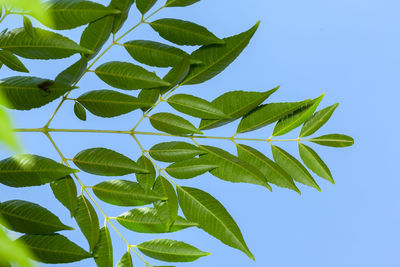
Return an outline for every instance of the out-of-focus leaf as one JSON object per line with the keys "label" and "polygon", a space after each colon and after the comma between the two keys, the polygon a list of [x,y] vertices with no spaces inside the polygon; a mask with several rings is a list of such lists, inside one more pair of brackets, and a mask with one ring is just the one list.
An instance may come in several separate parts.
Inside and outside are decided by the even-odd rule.
{"label": "out-of-focus leaf", "polygon": [[106,118],[119,116],[130,112],[137,109],[145,107],[150,107],[152,104],[148,102],[144,102],[138,98],[125,94],[110,90],[97,90],[93,91],[90,91],[78,97],[77,101],[81,104],[93,114],[97,116],[104,117]]}
{"label": "out-of-focus leaf", "polygon": [[136,173],[136,178],[138,182],[145,190],[147,192],[153,188],[154,183],[156,179],[156,171],[153,165],[152,161],[145,156],[141,156],[137,161],[137,163],[140,167],[149,171],[149,173],[147,174],[142,174]]}
{"label": "out-of-focus leaf", "polygon": [[227,245],[242,251],[249,257],[254,260],[254,257],[248,248],[245,242],[241,232],[235,221],[221,203],[209,194],[199,189],[187,187],[177,187],[179,203],[186,218],[193,222],[198,223],[198,227],[202,229],[222,242]]}
{"label": "out-of-focus leaf", "polygon": [[46,9],[46,5],[40,0],[28,0],[30,1],[24,0],[0,0],[0,4],[4,4],[12,8],[22,10],[26,12],[28,12],[45,23],[49,25],[53,24],[52,23],[52,19]]}
{"label": "out-of-focus leaf", "polygon": [[146,70],[139,66],[130,63],[114,61],[112,62],[108,62],[103,64],[96,69],[95,72],[99,78],[109,85],[120,89],[129,90],[145,89],[150,88],[154,88],[160,86],[168,86],[171,84],[161,79],[155,74]]}
{"label": "out-of-focus leaf", "polygon": [[166,7],[183,7],[191,5],[200,1],[201,0],[167,0],[166,5]]}
{"label": "out-of-focus leaf", "polygon": [[156,160],[164,162],[176,162],[193,158],[199,155],[206,154],[207,152],[196,146],[185,142],[173,141],[171,142],[166,142],[157,144],[152,147],[149,151],[150,156]]}
{"label": "out-of-focus leaf", "polygon": [[12,129],[13,129],[12,121],[10,116],[6,110],[1,106],[9,106],[9,104],[6,104],[6,100],[4,99],[3,94],[4,93],[0,92],[0,142],[4,143],[7,146],[15,151],[20,151],[21,149],[20,145],[15,134]]}
{"label": "out-of-focus leaf", "polygon": [[62,83],[35,77],[14,76],[0,80],[0,93],[9,101],[5,104],[7,108],[22,110],[29,110],[33,108],[37,108],[45,105],[53,101],[72,89],[69,85]]}
{"label": "out-of-focus leaf", "polygon": [[300,191],[295,184],[293,180],[287,172],[283,170],[280,166],[271,160],[262,153],[255,149],[249,146],[241,144],[237,144],[238,157],[259,169],[259,170],[266,178],[269,183],[275,184],[275,185],[293,190],[300,194]]}
{"label": "out-of-focus leaf", "polygon": [[136,0],[136,5],[138,9],[141,13],[143,15],[149,11],[155,4],[158,1],[156,0]]}
{"label": "out-of-focus leaf", "polygon": [[114,15],[115,19],[114,18],[113,28],[113,32],[114,34],[118,32],[125,22],[127,20],[130,9],[135,0],[111,0],[110,4],[109,5],[110,8],[117,9],[121,11],[121,13],[117,15]]}
{"label": "out-of-focus leaf", "polygon": [[316,174],[334,184],[334,181],[331,173],[328,167],[315,151],[311,148],[303,144],[299,143],[299,153],[302,160],[306,166]]}
{"label": "out-of-focus leaf", "polygon": [[50,234],[58,231],[65,230],[73,230],[73,228],[63,224],[58,217],[46,209],[37,204],[21,200],[10,200],[0,204],[0,214],[7,223],[11,230],[18,232],[30,234]]}
{"label": "out-of-focus leaf", "polygon": [[178,94],[170,97],[167,101],[173,108],[183,113],[196,117],[204,119],[225,119],[229,118],[219,107],[203,99],[191,95],[183,94]]}
{"label": "out-of-focus leaf", "polygon": [[162,113],[157,113],[153,115],[149,118],[152,125],[155,129],[171,134],[176,135],[202,134],[204,134],[199,130],[195,126],[185,119],[174,114],[165,112],[160,112]]}
{"label": "out-of-focus leaf", "polygon": [[23,28],[18,28],[7,32],[0,33],[0,48],[8,50],[19,56],[30,59],[56,59],[65,58],[77,53],[91,54],[93,52],[77,44],[73,41],[59,34],[35,27],[35,38],[32,38],[28,32]]}
{"label": "out-of-focus leaf", "polygon": [[99,241],[96,245],[94,249],[93,255],[97,266],[100,267],[113,267],[113,250],[111,238],[108,228],[106,226],[100,229],[100,236]]}
{"label": "out-of-focus leaf", "polygon": [[116,267],[133,267],[132,258],[130,252],[131,251],[127,251],[120,259],[118,262]]}
{"label": "out-of-focus leaf", "polygon": [[53,234],[49,235],[25,235],[17,239],[18,241],[23,243],[33,252],[34,258],[40,262],[47,263],[67,263],[79,261],[83,259],[92,257],[92,255],[84,250],[80,247],[63,236],[58,234]]}
{"label": "out-of-focus leaf", "polygon": [[265,92],[254,92],[236,91],[228,92],[218,97],[210,103],[215,106],[220,108],[231,119],[223,119],[213,120],[203,119],[200,124],[199,129],[210,129],[222,126],[235,120],[245,115],[254,109],[259,105],[265,101],[268,97],[276,91],[279,87],[270,90]]}
{"label": "out-of-focus leaf", "polygon": [[143,254],[152,258],[168,262],[191,262],[196,260],[201,257],[210,255],[210,253],[201,251],[194,247],[190,245],[183,242],[173,240],[165,239],[156,239],[150,241],[144,242],[136,246]]}
{"label": "out-of-focus leaf", "polygon": [[158,215],[158,219],[163,223],[164,229],[166,231],[170,230],[172,224],[178,225],[177,221],[178,215],[178,202],[175,190],[174,189],[170,182],[163,177],[159,176],[156,181],[154,185],[153,191],[159,195],[166,198],[166,200],[161,200],[153,203]]}
{"label": "out-of-focus leaf", "polygon": [[308,136],[313,134],[314,133],[320,128],[328,121],[339,104],[338,103],[333,105],[332,105],[317,112],[309,119],[305,122],[302,128],[299,136],[302,137]]}
{"label": "out-of-focus leaf", "polygon": [[87,149],[80,152],[73,158],[73,162],[82,170],[89,173],[97,175],[108,176],[121,176],[132,173],[148,173],[148,170],[141,168],[137,163],[125,156],[119,153],[109,149],[103,148],[93,148],[91,149]]}
{"label": "out-of-focus leaf", "polygon": [[0,161],[0,183],[13,187],[17,187],[36,186],[48,183],[56,180],[72,173],[78,172],[78,170],[72,169],[64,165],[47,158],[35,155],[25,154],[16,155]]}
{"label": "out-of-focus leaf", "polygon": [[19,59],[14,55],[10,52],[5,50],[0,50],[0,62],[1,62],[11,69],[20,72],[24,72],[28,73],[29,71]]}
{"label": "out-of-focus leaf", "polygon": [[294,180],[298,182],[315,188],[320,191],[319,187],[312,176],[308,171],[297,159],[281,148],[273,145],[271,147],[273,156],[276,163],[290,175]]}
{"label": "out-of-focus leaf", "polygon": [[23,23],[25,31],[32,37],[30,38],[34,38],[36,37],[35,30],[30,19],[28,17],[24,16],[23,17]]}
{"label": "out-of-focus leaf", "polygon": [[354,143],[354,139],[351,137],[346,135],[338,134],[328,134],[310,139],[310,141],[316,143],[320,145],[335,147],[343,147],[352,146]]}
{"label": "out-of-focus leaf", "polygon": [[85,196],[82,195],[78,197],[78,207],[75,214],[75,218],[77,223],[78,223],[79,227],[89,243],[90,251],[93,251],[94,247],[98,243],[100,234],[99,229],[99,221],[96,212],[93,207],[90,203]]}
{"label": "out-of-focus leaf", "polygon": [[150,191],[146,192],[138,183],[125,180],[110,180],[98,184],[93,187],[93,191],[96,196],[103,201],[110,204],[118,206],[141,206],[146,205],[159,200],[162,200],[163,198]]}
{"label": "out-of-focus leaf", "polygon": [[249,30],[238,35],[223,39],[226,45],[214,45],[204,46],[192,53],[192,58],[204,62],[199,65],[193,65],[188,76],[186,78],[183,83],[186,84],[197,84],[202,83],[214,77],[220,73],[234,61],[248,44],[250,40],[259,26],[259,22]]}
{"label": "out-of-focus leaf", "polygon": [[77,208],[78,203],[77,194],[77,189],[74,181],[70,175],[67,176],[57,180],[50,183],[51,188],[55,197],[70,211],[71,215],[71,217],[73,217]]}
{"label": "out-of-focus leaf", "polygon": [[160,19],[150,23],[150,26],[163,38],[173,43],[180,45],[203,45],[220,44],[224,44],[224,41],[217,37],[212,33],[204,27],[194,23],[187,21],[175,19]]}
{"label": "out-of-focus leaf", "polygon": [[168,166],[165,170],[168,174],[176,178],[181,179],[187,179],[195,177],[205,173],[206,172],[211,171],[221,166],[210,162],[203,157],[200,158],[196,158],[178,162],[172,164]]}

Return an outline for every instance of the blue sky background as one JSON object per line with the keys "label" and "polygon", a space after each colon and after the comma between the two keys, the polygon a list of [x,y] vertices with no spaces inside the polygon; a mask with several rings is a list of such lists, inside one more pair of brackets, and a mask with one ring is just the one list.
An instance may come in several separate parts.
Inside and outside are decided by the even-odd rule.
{"label": "blue sky background", "polygon": [[[187,86],[179,89],[179,93],[190,93],[210,100],[229,90],[265,91],[281,84],[281,89],[271,97],[269,101],[296,101],[314,97],[326,92],[321,108],[339,102],[339,106],[332,118],[318,133],[342,133],[355,137],[356,143],[352,148],[336,149],[312,145],[329,166],[336,181],[335,186],[317,177],[323,193],[300,185],[302,196],[291,191],[274,187],[273,193],[254,185],[227,183],[207,174],[181,183],[206,190],[223,203],[241,228],[248,245],[257,259],[254,263],[242,253],[224,245],[201,230],[191,229],[162,236],[187,242],[213,254],[193,263],[176,265],[187,266],[315,267],[359,266],[366,267],[380,266],[391,267],[399,266],[400,231],[398,159],[398,85],[400,81],[400,18],[398,14],[400,2],[395,0],[277,1],[255,1],[202,0],[198,4],[185,8],[172,8],[163,11],[154,18],[172,17],[189,20],[206,26],[219,37],[230,36],[246,30],[260,19],[261,26],[246,50],[227,70],[217,77],[201,85]],[[134,159],[140,156],[138,147],[129,136],[97,134],[52,134],[66,157],[70,158],[83,149],[101,146],[116,150]],[[87,122],[81,122],[73,116],[73,103],[66,102],[50,126],[60,128],[131,129],[140,115],[138,111],[113,119],[97,118],[89,114]],[[0,201],[22,199],[41,204],[59,216],[64,223],[77,227],[76,223],[70,219],[68,211],[55,200],[48,185],[20,190],[0,185]],[[40,109],[24,112],[13,112],[17,127],[42,127],[59,102],[58,100]],[[24,60],[34,76],[53,78],[63,69],[78,59],[77,55],[65,60],[53,61]],[[43,134],[26,133],[20,136],[28,152],[59,160],[59,156]],[[71,96],[76,97],[85,91],[110,88],[90,72]],[[161,40],[145,25],[129,35],[124,41],[139,39]],[[162,235],[144,235],[128,231],[118,226],[125,237],[133,244],[159,237]],[[131,60],[121,47],[116,47],[100,61]],[[116,262],[126,249],[124,243],[111,230]],[[229,136],[234,132],[237,122],[208,132],[207,135]],[[87,242],[78,230],[63,233],[84,248],[88,248]],[[93,185],[108,178],[81,173],[80,178],[88,185]],[[101,203],[108,216],[116,216],[127,210]],[[246,136],[266,138],[271,135],[272,126],[250,133]],[[158,139],[139,136],[146,149],[158,142],[172,140],[167,138]],[[8,18],[1,28],[13,28],[22,26],[22,19]],[[83,28],[61,32],[77,41]],[[235,147],[230,143],[200,141],[221,146],[235,154]],[[136,23],[139,16],[135,9],[123,30]],[[267,143],[248,143],[270,155]],[[295,143],[278,144],[297,155]],[[20,75],[3,67],[0,71],[2,77]],[[66,266],[95,266],[91,259]],[[12,154],[1,147],[0,159]],[[140,130],[152,130],[146,121],[141,125]],[[161,105],[155,112],[171,110],[165,105]],[[134,266],[142,266],[136,258]],[[295,131],[287,137],[297,137]],[[157,71],[161,76],[166,71]]]}

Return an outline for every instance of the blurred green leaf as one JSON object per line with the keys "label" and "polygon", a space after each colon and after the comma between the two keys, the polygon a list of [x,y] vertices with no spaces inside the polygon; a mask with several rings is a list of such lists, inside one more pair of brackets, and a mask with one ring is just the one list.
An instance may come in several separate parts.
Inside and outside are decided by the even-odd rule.
{"label": "blurred green leaf", "polygon": [[14,55],[10,52],[5,50],[0,50],[0,62],[1,62],[11,69],[15,71],[28,73],[29,71],[19,59]]}
{"label": "blurred green leaf", "polygon": [[127,251],[120,259],[117,264],[116,267],[133,267],[132,258],[130,252],[131,251]]}

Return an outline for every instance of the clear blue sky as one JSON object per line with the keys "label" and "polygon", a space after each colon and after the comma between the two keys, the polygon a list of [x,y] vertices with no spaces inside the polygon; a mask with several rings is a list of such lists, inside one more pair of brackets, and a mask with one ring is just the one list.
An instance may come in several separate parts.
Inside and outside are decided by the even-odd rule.
{"label": "clear blue sky", "polygon": [[[157,18],[170,17],[186,19],[206,26],[218,36],[228,36],[244,31],[260,19],[262,24],[248,48],[224,73],[204,84],[180,88],[179,93],[188,92],[210,100],[228,90],[262,91],[281,85],[281,89],[271,97],[270,101],[295,101],[315,97],[325,91],[326,95],[321,105],[326,106],[339,102],[339,106],[330,122],[320,130],[320,134],[341,133],[353,136],[357,142],[353,147],[342,149],[313,146],[329,166],[336,181],[336,186],[319,179],[323,193],[301,186],[302,195],[275,187],[273,194],[258,186],[223,182],[209,174],[181,183],[206,190],[222,202],[238,223],[251,250],[257,259],[254,263],[242,253],[224,245],[199,229],[190,229],[162,236],[184,241],[213,254],[193,263],[176,266],[289,267],[295,266],[314,267],[395,267],[400,266],[399,252],[400,246],[400,208],[398,165],[398,107],[400,76],[400,16],[400,2],[395,0],[277,1],[203,0],[189,8],[172,8],[161,13]],[[86,148],[101,146],[116,150],[136,159],[140,153],[132,138],[97,134],[53,134],[54,138],[66,156],[71,158],[78,152]],[[65,103],[51,127],[85,128],[130,129],[141,113],[136,112],[114,119],[102,119],[89,115],[87,122],[81,122],[73,116],[73,103]],[[0,201],[20,198],[41,204],[60,216],[64,223],[77,227],[67,211],[53,198],[49,185],[21,190],[0,185]],[[55,101],[41,109],[28,112],[14,112],[17,127],[42,127],[59,101]],[[77,56],[61,61],[39,61],[25,60],[33,76],[52,78],[66,66],[76,60]],[[21,137],[28,152],[59,160],[58,156],[44,135],[24,133]],[[71,95],[76,97],[84,91],[110,88],[90,73],[80,84],[81,88]],[[148,27],[144,26],[124,40],[145,39],[160,40]],[[126,231],[121,227],[121,231],[132,244],[160,237],[159,235],[144,235]],[[130,60],[123,48],[117,47],[102,60]],[[116,262],[126,249],[121,240],[112,232]],[[87,242],[78,231],[64,233],[72,240],[87,249]],[[234,132],[236,123],[207,133],[223,136]],[[82,173],[82,179],[89,186],[107,179]],[[115,216],[127,210],[102,203],[108,216]],[[268,138],[273,128],[266,128],[248,135]],[[167,140],[141,137],[145,147],[149,148],[156,142]],[[78,41],[81,28],[63,33]],[[7,26],[11,28],[22,25],[22,20],[10,19]],[[2,67],[1,77],[20,75]],[[92,259],[68,266],[94,266]],[[256,147],[270,155],[267,144],[255,143]],[[134,11],[128,25],[133,25],[138,17],[138,12]],[[296,144],[284,144],[289,151],[296,153]],[[10,153],[1,148],[0,158],[8,157]],[[234,153],[233,144],[227,143],[223,147]],[[151,130],[147,121],[140,129]],[[170,110],[165,105],[157,111]],[[143,266],[135,259],[135,266]]]}

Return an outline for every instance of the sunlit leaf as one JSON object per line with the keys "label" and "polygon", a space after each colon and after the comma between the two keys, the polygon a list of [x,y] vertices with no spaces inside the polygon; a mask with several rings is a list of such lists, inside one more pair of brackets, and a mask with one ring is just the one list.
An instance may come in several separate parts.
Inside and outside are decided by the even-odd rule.
{"label": "sunlit leaf", "polygon": [[152,125],[155,129],[171,134],[178,135],[201,134],[203,133],[195,127],[195,126],[185,119],[174,114],[165,112],[157,113],[153,115],[149,118]]}
{"label": "sunlit leaf", "polygon": [[29,71],[19,59],[14,55],[10,52],[5,50],[0,50],[0,62],[1,62],[11,69],[20,72],[29,72]]}
{"label": "sunlit leaf", "polygon": [[28,12],[37,18],[49,25],[51,25],[52,21],[51,17],[50,17],[48,12],[46,10],[46,5],[40,0],[28,0],[30,1],[24,0],[0,0],[0,5],[3,4],[7,5],[9,7],[27,12]]}
{"label": "sunlit leaf", "polygon": [[176,162],[193,158],[199,155],[206,154],[207,152],[196,146],[185,142],[171,141],[173,142],[166,142],[157,144],[152,147],[149,151],[150,156],[156,160],[166,162]]}
{"label": "sunlit leaf", "polygon": [[[157,201],[153,203],[155,208],[157,212],[158,218],[163,224],[164,230],[168,231],[168,230],[172,231],[171,226],[173,224],[178,227],[178,222],[176,221],[178,217],[178,202],[176,193],[173,187],[170,182],[163,177],[159,176],[156,181],[154,185],[153,191],[159,195],[166,198],[166,200]],[[183,220],[180,220],[181,225]]]}
{"label": "sunlit leaf", "polygon": [[96,212],[93,207],[90,203],[85,196],[82,195],[78,197],[78,207],[75,214],[75,218],[77,223],[78,223],[79,227],[89,243],[90,251],[93,251],[94,247],[98,243],[100,234],[99,229],[99,221]]}
{"label": "sunlit leaf", "polygon": [[166,5],[168,7],[182,7],[191,5],[200,1],[201,0],[167,0]]}
{"label": "sunlit leaf", "polygon": [[196,158],[178,162],[172,164],[168,166],[165,170],[168,174],[176,178],[181,179],[187,179],[191,178],[196,177],[209,171],[211,171],[221,166],[219,165],[218,165],[205,159],[205,157],[200,157],[202,158]]}
{"label": "sunlit leaf", "polygon": [[149,171],[149,173],[147,174],[142,174],[136,173],[136,178],[138,182],[145,190],[147,192],[152,189],[156,179],[156,171],[153,165],[152,161],[145,156],[141,156],[137,161],[137,163],[140,167]]}
{"label": "sunlit leaf", "polygon": [[346,135],[338,134],[328,134],[310,139],[310,141],[318,144],[321,145],[333,147],[343,147],[352,146],[354,143],[354,139],[351,137]]}
{"label": "sunlit leaf", "polygon": [[339,104],[334,104],[317,112],[309,119],[305,122],[302,128],[299,136],[302,137],[308,136],[313,134],[314,133],[320,128],[328,121]]}
{"label": "sunlit leaf", "polygon": [[334,181],[331,173],[328,167],[315,151],[311,148],[303,144],[299,143],[299,153],[302,160],[306,166],[316,174],[334,184]]}
{"label": "sunlit leaf", "polygon": [[100,236],[99,241],[96,245],[94,249],[93,255],[97,266],[100,267],[113,267],[113,250],[112,243],[109,231],[107,227],[106,226],[100,229]]}
{"label": "sunlit leaf", "polygon": [[117,264],[116,267],[133,267],[132,258],[130,252],[131,251],[127,251],[120,259]]}
{"label": "sunlit leaf", "polygon": [[77,189],[74,181],[71,176],[67,176],[57,180],[50,183],[51,188],[54,195],[70,212],[71,213],[71,217],[73,217],[77,208],[78,203],[77,194]]}

